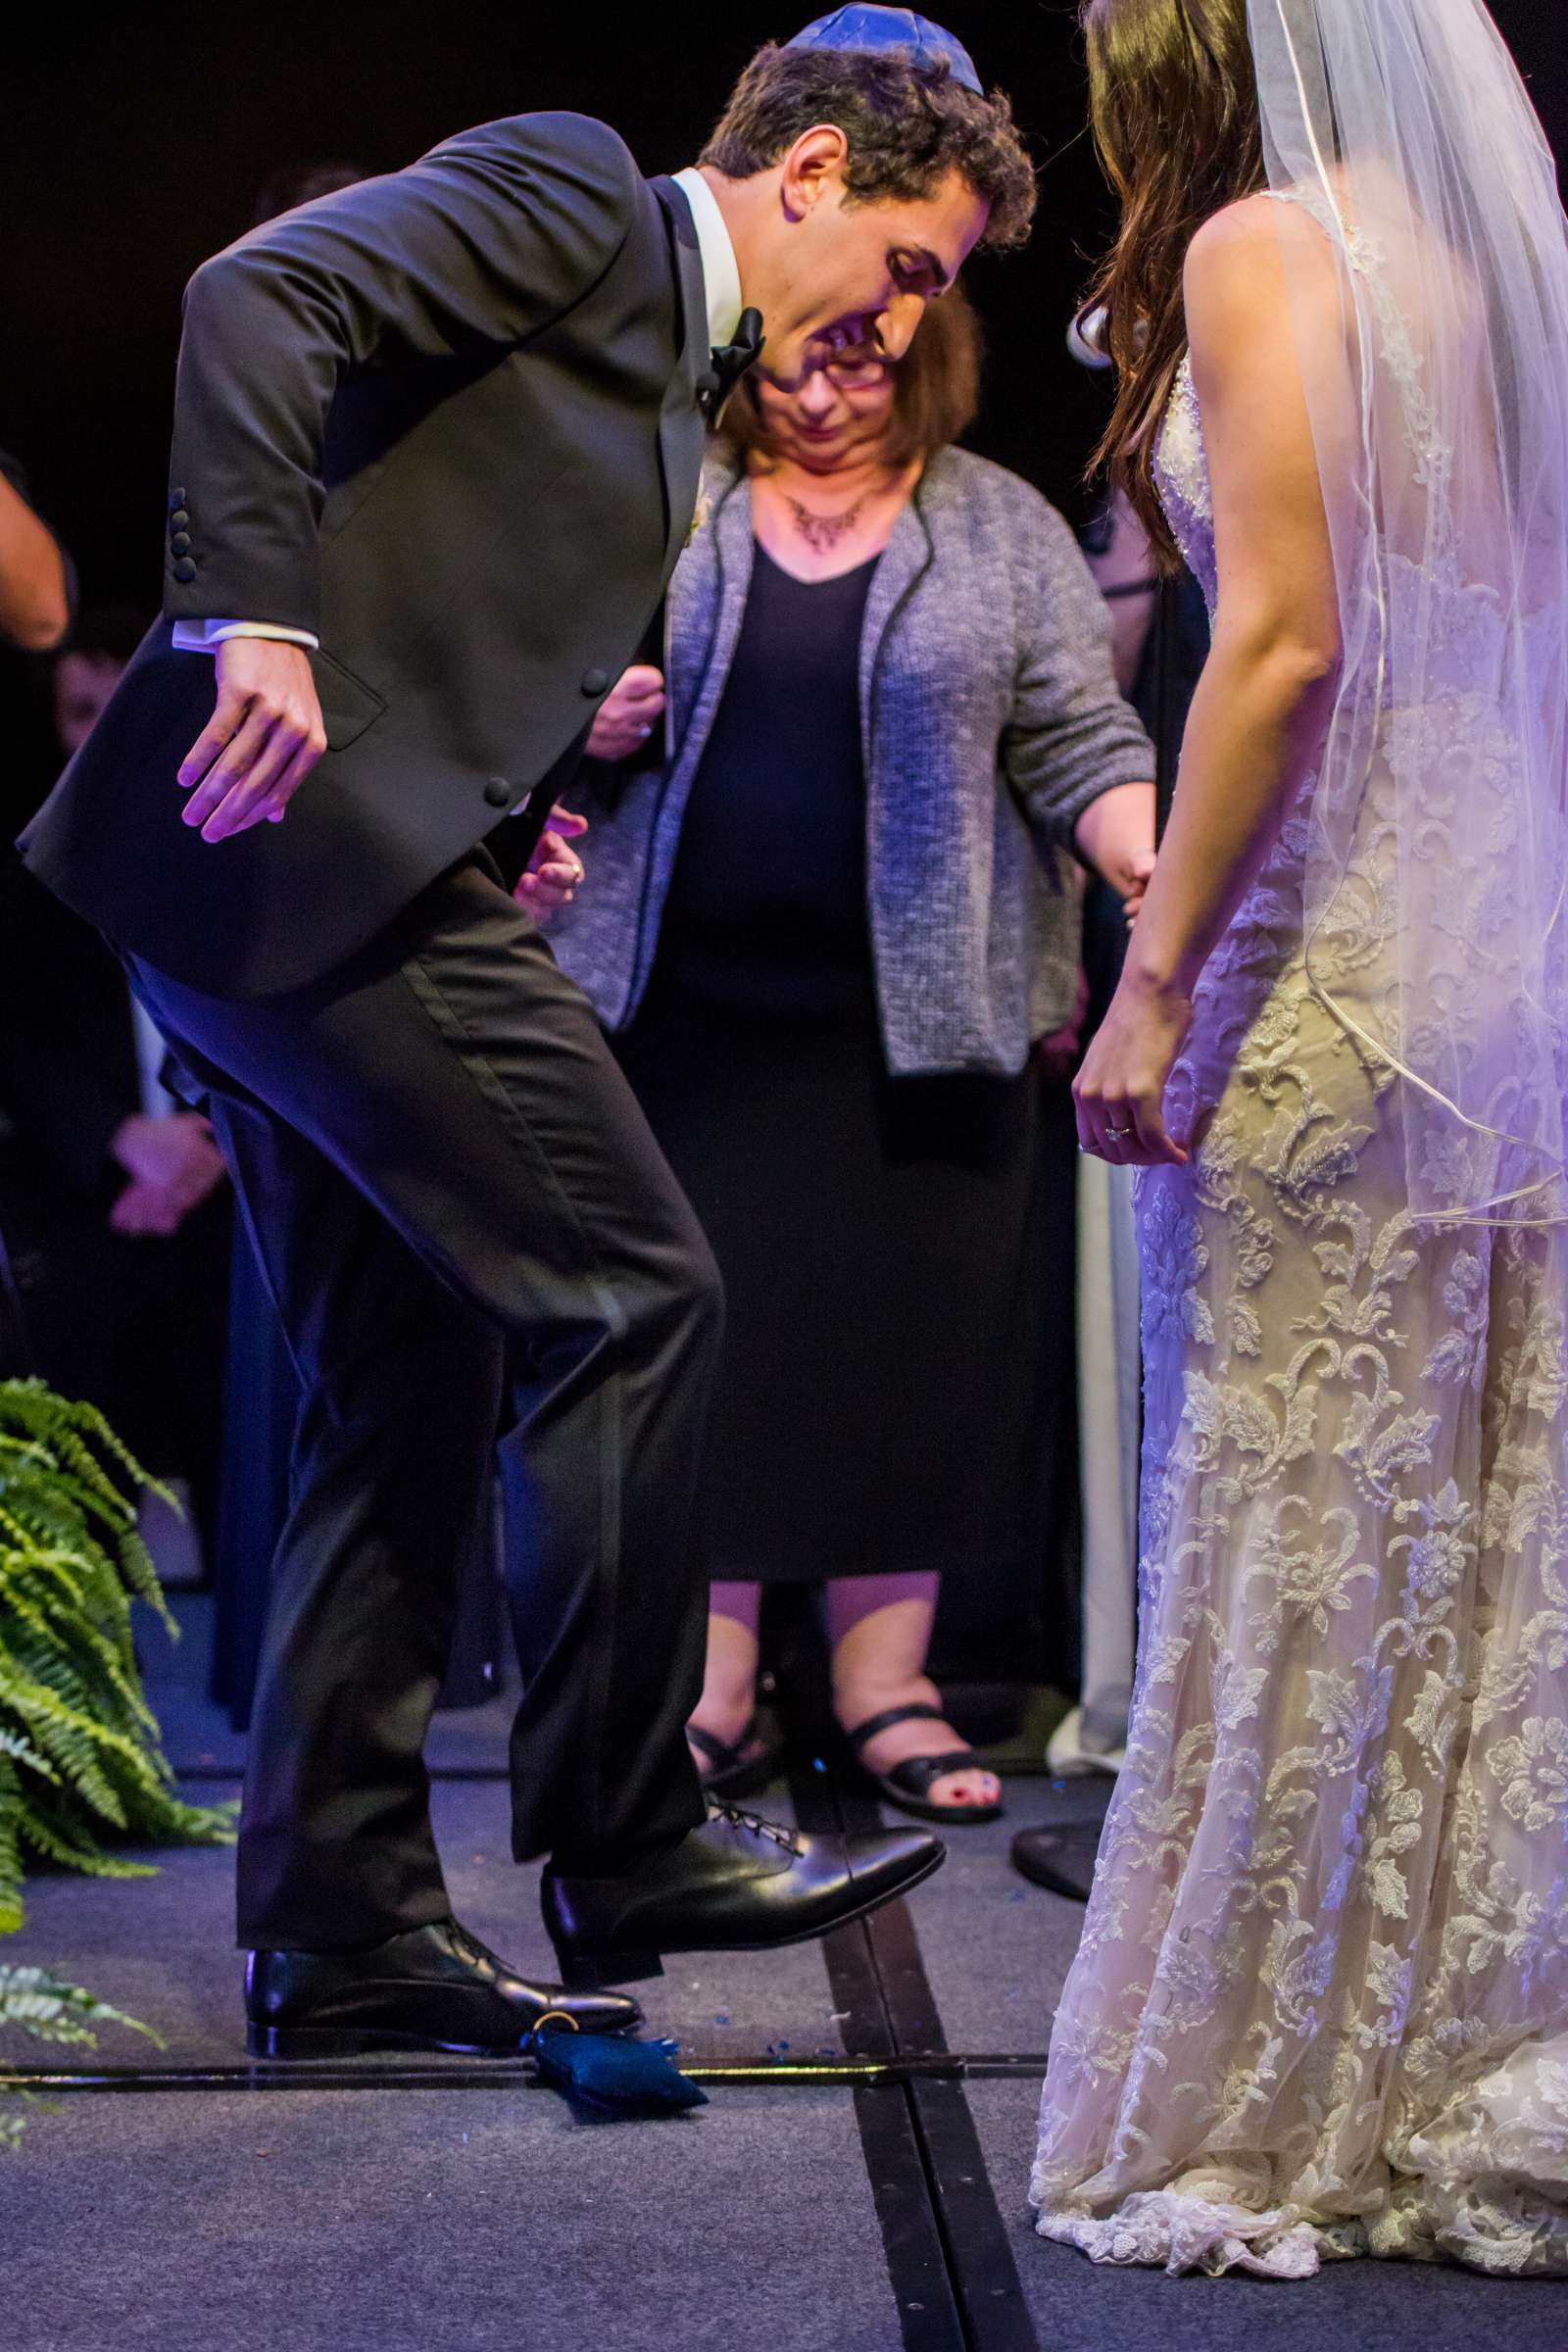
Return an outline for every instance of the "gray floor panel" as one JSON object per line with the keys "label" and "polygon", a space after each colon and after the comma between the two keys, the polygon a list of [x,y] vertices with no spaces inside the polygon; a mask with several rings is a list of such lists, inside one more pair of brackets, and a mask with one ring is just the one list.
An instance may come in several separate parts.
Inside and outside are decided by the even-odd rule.
{"label": "gray floor panel", "polygon": [[1485,2342],[1506,2343],[1509,2352],[1560,2352],[1568,2331],[1560,2283],[1487,2279],[1450,2267],[1357,2261],[1330,2265],[1310,2281],[1281,2282],[1232,2277],[1168,2278],[1158,2271],[1094,2265],[1078,2251],[1042,2240],[1034,2232],[1026,2196],[1040,2088],[1031,2082],[975,2082],[966,2091],[997,2200],[1006,2224],[1026,2301],[1044,2352],[1124,2352],[1130,2344],[1163,2352],[1321,2352],[1325,2345],[1354,2346],[1354,2352],[1474,2352]]}
{"label": "gray floor panel", "polygon": [[35,2119],[3,2179],[7,2352],[221,2352],[238,2343],[260,2352],[646,2352],[656,2344],[716,2352],[763,2342],[783,2352],[898,2352],[901,2336],[849,2091],[733,2089],[678,2122],[584,2127],[550,2092],[370,2092],[77,2097]]}
{"label": "gray floor panel", "polygon": [[1003,1822],[960,1828],[947,1835],[948,1861],[912,1901],[925,1968],[952,2050],[967,2053],[1045,2052],[1059,1992],[1082,1932],[1083,1906],[1023,1881],[1007,1861],[1011,1838],[1019,1828],[1100,1823],[1109,1784],[1101,1780],[1064,1782],[1020,1776],[1004,1782],[1008,1812]]}

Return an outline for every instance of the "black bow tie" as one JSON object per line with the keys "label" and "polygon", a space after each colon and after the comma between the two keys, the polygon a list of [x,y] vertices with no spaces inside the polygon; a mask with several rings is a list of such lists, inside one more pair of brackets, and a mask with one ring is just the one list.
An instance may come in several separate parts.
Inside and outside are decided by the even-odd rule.
{"label": "black bow tie", "polygon": [[764,342],[761,314],[755,308],[747,308],[738,321],[735,340],[726,346],[712,348],[709,368],[697,380],[697,395],[704,414],[710,423],[715,420],[734,387],[760,357]]}

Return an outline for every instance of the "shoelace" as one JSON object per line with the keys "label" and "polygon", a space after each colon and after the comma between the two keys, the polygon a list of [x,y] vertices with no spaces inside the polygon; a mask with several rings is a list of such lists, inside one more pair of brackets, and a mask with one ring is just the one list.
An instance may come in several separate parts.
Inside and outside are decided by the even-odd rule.
{"label": "shoelace", "polygon": [[456,1949],[466,1958],[487,1962],[501,1975],[509,1974],[507,1964],[460,1923],[454,1919],[450,1931],[450,1939]]}
{"label": "shoelace", "polygon": [[799,1854],[801,1848],[794,1833],[760,1816],[710,1796],[707,1801],[710,1819],[722,1819],[737,1827],[771,1839],[793,1854]]}

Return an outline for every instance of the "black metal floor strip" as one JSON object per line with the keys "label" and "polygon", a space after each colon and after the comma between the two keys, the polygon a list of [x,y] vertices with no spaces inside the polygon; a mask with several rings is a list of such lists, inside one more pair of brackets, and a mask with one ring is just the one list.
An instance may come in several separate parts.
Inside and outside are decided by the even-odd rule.
{"label": "black metal floor strip", "polygon": [[[244,1778],[244,1765],[237,1761],[231,1764],[175,1764],[172,1768],[176,1783],[240,1786]],[[427,1768],[427,1777],[431,1782],[475,1783],[510,1785],[510,1773],[506,1767],[478,1766],[436,1766]]]}
{"label": "black metal floor strip", "polygon": [[[902,2082],[857,2090],[856,2115],[906,2352],[972,2352],[956,2301],[949,2261],[906,2092]],[[825,1937],[822,1948],[848,2059],[882,2069],[898,2062],[897,2041],[882,1984],[873,1961],[867,1922],[857,1922]],[[791,1793],[798,1822],[807,1831],[836,1833],[840,1825],[836,1797],[824,1773],[801,1771],[791,1776]]]}
{"label": "black metal floor strip", "polygon": [[[531,2086],[535,2077],[530,2063],[521,2059],[368,2061],[242,2062],[196,2065],[70,2068],[17,2067],[0,2070],[0,2095],[21,2091],[42,2094],[136,2094],[339,2087],[359,2089],[487,2089]],[[766,2058],[686,2062],[682,2070],[706,2086],[899,2088],[915,2083],[957,2082],[967,2080],[1037,2080],[1044,2071],[1043,2056],[981,2053],[787,2062]]]}
{"label": "black metal floor strip", "polygon": [[[906,2088],[943,2233],[967,2340],[975,2352],[1039,2352],[1038,2337],[1026,2305],[1006,2228],[997,2202],[959,2073],[933,2072],[911,2072]],[[874,1966],[884,1988],[898,2051],[949,2055],[938,2005],[924,1966],[912,1914],[901,1903],[878,1912],[866,1923]],[[881,1811],[873,1799],[843,1788],[835,1792],[844,1829],[851,1832],[880,1827]]]}
{"label": "black metal floor strip", "polygon": [[1040,2352],[1039,2338],[1025,2302],[1022,2285],[960,2077],[910,2079],[906,2094],[911,2104],[969,2345],[973,2352]]}
{"label": "black metal floor strip", "polygon": [[957,2303],[947,2246],[936,2215],[927,2173],[905,2088],[890,2084],[858,2088],[855,2093],[856,2118],[897,2311],[904,2352],[973,2352]]}
{"label": "black metal floor strip", "polygon": [[[938,2006],[926,1974],[911,1914],[899,1902],[825,1939],[824,1952],[837,2006],[850,2012],[845,2023],[846,2051],[902,2070],[895,2084],[856,2094],[862,2142],[904,2333],[905,2352],[931,2352],[955,2342],[966,2352],[1040,2352],[1010,2247],[962,2087],[964,2062],[947,2051]],[[798,1774],[790,1783],[798,1820],[808,1831],[863,1830],[882,1826],[877,1805],[841,1788],[827,1773]],[[907,2142],[900,2143],[897,2169],[885,2162],[893,2139],[886,2107],[877,2107],[872,2130],[865,2109],[891,2096],[903,2101],[918,2158],[929,2218],[907,2238]],[[932,2224],[940,2240],[946,2289],[939,2333],[930,2302]],[[1039,2062],[1020,2060],[1007,2068],[1010,2076]]]}

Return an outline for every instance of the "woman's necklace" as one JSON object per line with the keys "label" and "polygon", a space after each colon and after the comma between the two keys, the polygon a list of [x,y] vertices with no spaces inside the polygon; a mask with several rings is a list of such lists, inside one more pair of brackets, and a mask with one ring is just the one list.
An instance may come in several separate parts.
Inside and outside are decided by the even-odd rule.
{"label": "woman's necklace", "polygon": [[824,514],[813,510],[788,492],[780,491],[790,511],[797,530],[814,555],[827,555],[853,530],[871,493],[868,488],[848,508],[837,514]]}

